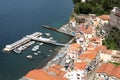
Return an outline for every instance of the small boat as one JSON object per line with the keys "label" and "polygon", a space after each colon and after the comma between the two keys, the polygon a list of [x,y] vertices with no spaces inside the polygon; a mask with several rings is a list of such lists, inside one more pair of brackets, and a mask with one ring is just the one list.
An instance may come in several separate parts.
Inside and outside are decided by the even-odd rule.
{"label": "small boat", "polygon": [[37,51],[39,49],[39,45],[37,45],[33,47],[32,50],[33,51]]}
{"label": "small boat", "polygon": [[33,56],[32,55],[28,55],[27,58],[28,59],[33,59]]}
{"label": "small boat", "polygon": [[53,39],[53,37],[50,37],[50,39]]}
{"label": "small boat", "polygon": [[51,55],[46,55],[49,57]]}
{"label": "small boat", "polygon": [[52,52],[54,50],[49,50],[49,52]]}
{"label": "small boat", "polygon": [[43,45],[45,43],[39,43],[39,45]]}
{"label": "small boat", "polygon": [[37,56],[39,54],[37,53],[32,53]]}
{"label": "small boat", "polygon": [[39,53],[41,53],[41,51],[36,51]]}
{"label": "small boat", "polygon": [[15,52],[19,54],[21,53],[21,50],[19,49],[14,49],[14,53]]}
{"label": "small boat", "polygon": [[49,33],[45,33],[46,36],[51,36],[51,34]]}

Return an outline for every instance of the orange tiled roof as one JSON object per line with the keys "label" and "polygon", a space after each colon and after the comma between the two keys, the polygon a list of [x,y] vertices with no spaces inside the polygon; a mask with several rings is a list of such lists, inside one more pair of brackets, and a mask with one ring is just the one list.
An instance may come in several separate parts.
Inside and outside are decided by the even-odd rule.
{"label": "orange tiled roof", "polygon": [[81,45],[80,47],[80,44],[76,43],[74,43],[70,45],[69,50],[75,51],[79,49],[80,49]]}
{"label": "orange tiled roof", "polygon": [[75,65],[75,69],[84,70],[85,70],[86,66],[87,66],[87,62],[79,62],[81,63],[77,62],[73,65]]}
{"label": "orange tiled roof", "polygon": [[112,76],[114,76],[120,79],[120,66],[116,66],[111,72],[109,75]]}
{"label": "orange tiled roof", "polygon": [[110,63],[103,63],[97,70],[96,72],[99,73],[105,73],[109,76],[113,76],[119,78],[120,80],[120,66],[116,66]]}
{"label": "orange tiled roof", "polygon": [[48,73],[41,69],[37,70],[33,70],[27,73],[28,74],[24,77],[31,79],[36,80],[68,80],[65,78],[59,77],[48,75]]}
{"label": "orange tiled roof", "polygon": [[65,73],[65,72],[60,69],[64,67],[61,66],[56,64],[57,65],[51,66],[52,67],[48,68],[48,72],[53,72],[58,76],[59,76],[63,77]]}
{"label": "orange tiled roof", "polygon": [[112,50],[106,50],[105,52],[108,54],[112,54]]}
{"label": "orange tiled roof", "polygon": [[109,74],[114,67],[114,65],[110,63],[103,63],[97,70],[96,72],[99,73],[104,73]]}
{"label": "orange tiled roof", "polygon": [[89,26],[84,32],[84,33],[89,34],[93,33],[92,32],[92,26]]}
{"label": "orange tiled roof", "polygon": [[102,15],[98,17],[104,20],[109,20],[110,18],[110,16],[108,15]]}
{"label": "orange tiled roof", "polygon": [[100,41],[100,37],[97,36],[95,37],[90,38],[90,41],[93,42],[99,43]]}
{"label": "orange tiled roof", "polygon": [[56,78],[56,77],[48,75],[47,72],[46,72],[43,70],[33,70],[29,72],[28,73],[25,77],[28,78],[35,80],[61,80]]}
{"label": "orange tiled roof", "polygon": [[85,59],[94,60],[92,59],[96,58],[97,54],[95,53],[84,53],[80,55],[79,58],[80,59],[84,60]]}

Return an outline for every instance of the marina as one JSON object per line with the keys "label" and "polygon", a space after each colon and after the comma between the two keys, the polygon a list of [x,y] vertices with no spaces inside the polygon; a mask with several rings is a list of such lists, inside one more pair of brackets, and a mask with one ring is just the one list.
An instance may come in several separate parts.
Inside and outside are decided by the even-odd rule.
{"label": "marina", "polygon": [[[7,46],[3,49],[3,51],[7,51],[8,52],[13,50],[15,52],[19,54],[22,53],[20,52],[24,50],[33,44],[36,42],[34,41],[39,42],[45,42],[43,43],[38,43],[40,44],[35,46],[32,48],[32,51],[37,51],[39,49],[39,45],[42,45],[45,43],[47,43],[60,46],[65,46],[65,44],[57,43],[57,41],[53,40],[53,37],[47,38],[43,38],[42,35],[44,33],[38,32],[36,32],[30,35],[26,35],[26,37],[24,37],[18,41],[13,43],[9,45],[5,45]],[[47,36],[51,36],[51,34],[49,33],[45,33]]]}
{"label": "marina", "polygon": [[[39,32],[36,32],[30,35],[27,35],[26,37],[24,37],[21,39],[9,45],[6,45],[5,48],[3,49],[3,51],[8,51],[8,52],[17,48],[23,45],[24,45],[32,40],[29,37],[34,37],[35,38],[35,37],[38,37],[42,35],[42,33]],[[28,36],[30,36],[28,37]],[[31,46],[29,45],[29,46]]]}

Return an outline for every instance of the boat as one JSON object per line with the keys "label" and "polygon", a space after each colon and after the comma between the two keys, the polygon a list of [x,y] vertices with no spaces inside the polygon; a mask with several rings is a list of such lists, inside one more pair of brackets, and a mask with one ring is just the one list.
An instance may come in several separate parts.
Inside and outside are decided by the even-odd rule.
{"label": "boat", "polygon": [[13,50],[15,51],[14,52],[18,53],[19,55],[21,52],[21,50],[17,48]]}
{"label": "boat", "polygon": [[37,53],[32,53],[37,56],[39,54]]}
{"label": "boat", "polygon": [[41,51],[36,51],[39,53],[41,53]]}
{"label": "boat", "polygon": [[33,59],[33,56],[32,55],[28,55],[27,58],[28,59]]}
{"label": "boat", "polygon": [[32,50],[33,51],[37,51],[39,49],[39,45],[37,45],[33,47]]}
{"label": "boat", "polygon": [[45,33],[46,36],[51,36],[51,34],[49,33]]}
{"label": "boat", "polygon": [[53,40],[53,37],[50,37],[51,40]]}
{"label": "boat", "polygon": [[39,45],[43,45],[45,43],[39,43]]}
{"label": "boat", "polygon": [[46,55],[49,57],[51,55]]}
{"label": "boat", "polygon": [[52,52],[54,50],[49,50],[49,52]]}

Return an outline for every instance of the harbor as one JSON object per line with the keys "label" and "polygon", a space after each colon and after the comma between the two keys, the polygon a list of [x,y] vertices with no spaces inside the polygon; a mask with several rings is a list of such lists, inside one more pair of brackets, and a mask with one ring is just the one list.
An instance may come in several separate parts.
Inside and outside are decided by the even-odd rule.
{"label": "harbor", "polygon": [[[8,52],[13,50],[15,52],[20,54],[21,52],[22,51],[26,49],[30,46],[34,44],[36,42],[42,42],[55,45],[61,46],[65,46],[65,44],[57,43],[57,41],[52,39],[50,38],[52,37],[48,38],[43,38],[42,35],[44,33],[38,32],[36,32],[30,35],[27,35],[21,39],[9,45],[5,45],[7,46],[3,49],[3,51],[7,51]],[[48,35],[48,34],[47,32],[47,36],[49,36],[50,36],[50,34]]]}
{"label": "harbor", "polygon": [[[57,46],[52,44],[35,41],[36,42],[24,50],[22,50],[20,54],[18,54],[12,50],[8,52],[4,52],[3,50],[7,44],[8,45],[9,45],[23,38],[24,36],[29,35],[35,32],[41,32],[45,35],[43,37],[49,38],[51,37],[46,37],[45,33],[49,33],[52,35],[53,39],[60,43],[66,44],[71,38],[71,37],[58,32],[46,29],[41,26],[45,24],[45,25],[54,26],[55,28],[59,28],[68,21],[70,15],[73,7],[72,1],[66,1],[68,0],[60,1],[59,0],[60,5],[55,7],[54,7],[57,1],[53,1],[39,0],[31,1],[33,0],[25,0],[27,1],[22,0],[18,1],[13,0],[11,1],[1,1],[1,6],[0,10],[1,12],[0,16],[1,16],[0,20],[0,24],[1,28],[0,31],[0,55],[0,80],[17,80],[23,76],[29,71],[38,67],[42,67],[51,59],[48,59],[55,55],[55,53],[63,46]],[[32,51],[32,49],[37,45],[39,45],[40,46],[38,50],[36,51]],[[26,58],[28,57],[26,56],[31,57],[27,55],[32,55],[34,59],[30,60]],[[32,41],[28,41],[28,42],[20,46],[22,46]],[[66,7],[66,11],[64,13],[63,11]],[[19,46],[14,49],[21,47]],[[34,55],[37,53],[38,53],[38,55]],[[55,11],[58,10],[57,12]],[[67,6],[66,4],[67,2]],[[51,51],[52,49],[52,53]]]}

